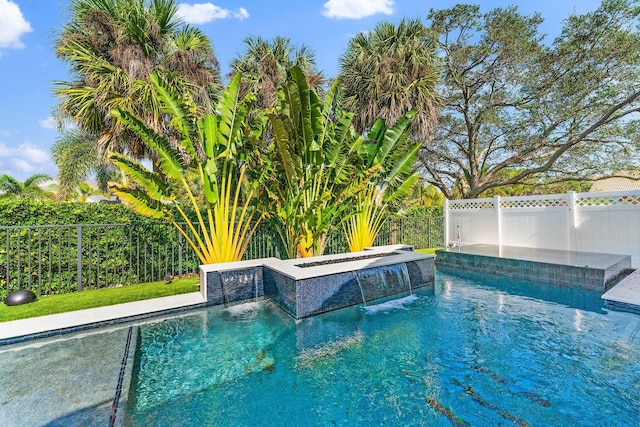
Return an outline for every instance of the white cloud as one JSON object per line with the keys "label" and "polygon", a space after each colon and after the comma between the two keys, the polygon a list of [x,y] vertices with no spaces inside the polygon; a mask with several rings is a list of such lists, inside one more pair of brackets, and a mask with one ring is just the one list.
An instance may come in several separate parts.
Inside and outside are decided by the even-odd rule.
{"label": "white cloud", "polygon": [[20,169],[24,169],[18,165],[22,165],[27,164],[31,165],[38,164],[44,164],[50,161],[49,153],[30,143],[26,142],[16,148],[12,148],[0,143],[0,158],[5,158],[10,161],[8,162]]}
{"label": "white cloud", "polygon": [[13,159],[12,163],[15,168],[23,172],[30,173],[34,171],[35,169],[34,165],[33,165],[22,159]]}
{"label": "white cloud", "polygon": [[324,5],[323,15],[330,18],[341,19],[359,19],[380,13],[391,15],[393,11],[394,0],[329,0]]}
{"label": "white cloud", "polygon": [[26,144],[24,144],[20,147],[22,148],[21,152],[21,156],[26,159],[34,163],[41,164],[48,162],[50,158],[48,153],[44,151],[37,147]]}
{"label": "white cloud", "polygon": [[47,129],[55,129],[55,124],[54,120],[50,115],[49,117],[39,120],[39,122],[38,122],[41,127]]}
{"label": "white cloud", "polygon": [[249,14],[247,10],[245,8],[241,7],[235,12],[234,11],[234,16],[239,19],[245,19],[249,18]]}
{"label": "white cloud", "polygon": [[204,24],[219,19],[235,18],[238,19],[246,19],[249,17],[249,13],[245,8],[241,7],[235,10],[226,9],[209,2],[210,3],[199,3],[191,5],[182,3],[178,5],[178,10],[177,14],[186,22],[190,24]]}
{"label": "white cloud", "polygon": [[20,39],[24,34],[33,31],[33,29],[28,21],[25,20],[19,7],[17,4],[10,0],[0,0],[0,49],[6,48],[15,49],[23,48],[25,46]]}

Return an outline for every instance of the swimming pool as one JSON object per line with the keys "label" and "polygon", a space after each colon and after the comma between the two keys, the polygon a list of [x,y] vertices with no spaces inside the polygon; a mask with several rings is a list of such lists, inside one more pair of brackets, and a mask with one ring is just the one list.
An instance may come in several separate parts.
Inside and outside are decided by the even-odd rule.
{"label": "swimming pool", "polygon": [[276,425],[299,426],[322,425],[637,425],[640,414],[640,316],[603,310],[600,294],[528,283],[479,277],[464,278],[438,273],[434,289],[417,291],[414,295],[375,306],[347,308],[296,322],[268,301],[240,305],[230,309],[214,308],[140,327],[130,394],[124,417],[125,425]]}
{"label": "swimming pool", "polygon": [[190,311],[168,317],[0,347],[0,425],[116,425],[139,426],[156,425],[276,425],[299,426],[326,425],[557,425],[638,426],[640,394],[640,315],[603,310],[599,293],[471,275],[465,278],[438,271],[435,287],[418,290],[415,294],[364,308],[356,306],[297,321],[268,301]]}

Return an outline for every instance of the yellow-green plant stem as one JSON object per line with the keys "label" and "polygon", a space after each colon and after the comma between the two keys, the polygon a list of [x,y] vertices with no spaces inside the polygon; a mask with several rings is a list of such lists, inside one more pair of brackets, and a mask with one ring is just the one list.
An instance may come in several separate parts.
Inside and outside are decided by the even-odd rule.
{"label": "yellow-green plant stem", "polygon": [[[184,177],[181,177],[181,181],[194,208],[199,221],[199,223],[202,228],[205,239],[207,246],[206,245],[207,252],[211,253],[213,250],[213,245],[211,240],[207,232],[206,233],[207,228],[202,217],[198,204],[193,195]],[[195,235],[198,236],[198,234],[194,231]],[[204,250],[205,246],[202,245]],[[190,226],[193,228],[193,225]]]}
{"label": "yellow-green plant stem", "polygon": [[347,222],[344,227],[345,232],[350,252],[363,251],[365,248],[373,246],[375,239],[379,233],[384,221],[384,206],[379,206],[376,199],[378,195],[374,186],[370,189],[362,192],[358,199],[361,209],[354,214]]}

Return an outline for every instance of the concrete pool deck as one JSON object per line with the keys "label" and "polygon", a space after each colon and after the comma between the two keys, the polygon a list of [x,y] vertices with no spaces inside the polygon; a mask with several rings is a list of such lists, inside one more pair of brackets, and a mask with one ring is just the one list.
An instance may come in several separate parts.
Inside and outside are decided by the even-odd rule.
{"label": "concrete pool deck", "polygon": [[605,307],[614,310],[625,311],[637,314],[640,314],[640,269],[636,269],[615,286],[605,293],[601,297],[605,302]]}
{"label": "concrete pool deck", "polygon": [[175,310],[205,306],[203,298],[199,291],[185,294],[151,299],[115,305],[56,314],[0,323],[0,345],[9,344],[27,339],[51,336],[63,332],[70,332],[76,330],[86,329],[88,325],[98,327],[133,320],[151,315],[160,315]]}

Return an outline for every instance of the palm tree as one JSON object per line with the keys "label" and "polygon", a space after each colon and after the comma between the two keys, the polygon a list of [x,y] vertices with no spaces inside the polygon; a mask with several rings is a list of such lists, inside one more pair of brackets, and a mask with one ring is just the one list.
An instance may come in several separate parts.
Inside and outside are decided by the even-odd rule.
{"label": "palm tree", "polygon": [[117,169],[109,160],[102,156],[95,142],[95,137],[87,132],[80,129],[72,129],[63,131],[51,148],[52,156],[58,168],[58,198],[65,200],[73,197],[78,191],[82,192],[82,185],[89,175],[95,175],[98,185],[98,189],[102,192],[106,192],[108,182],[116,179]]}
{"label": "palm tree", "polygon": [[262,107],[269,108],[275,105],[279,85],[286,80],[288,70],[294,66],[300,68],[305,75],[309,88],[319,88],[325,81],[324,75],[316,70],[314,52],[303,45],[299,49],[293,46],[289,38],[277,36],[273,40],[269,41],[257,36],[245,37],[246,51],[232,60],[230,64],[231,70],[230,77],[239,71],[243,74],[242,93],[254,92],[257,96],[257,104]]}
{"label": "palm tree", "polygon": [[419,185],[415,186],[411,197],[414,207],[433,207],[442,206],[444,202],[444,196],[438,189],[438,188],[425,182],[420,182]]}
{"label": "palm tree", "polygon": [[56,55],[69,64],[76,79],[70,82],[60,81],[55,83],[55,93],[60,99],[58,113],[61,121],[69,120],[90,135],[94,135],[99,154],[105,159],[108,151],[126,153],[138,159],[150,156],[149,150],[137,135],[112,117],[110,112],[113,107],[132,111],[155,131],[166,132],[168,127],[160,108],[160,101],[148,77],[154,72],[160,74],[169,85],[195,101],[201,116],[210,111],[221,87],[218,62],[214,55],[209,39],[198,29],[183,24],[176,15],[178,4],[173,0],[71,0],[71,19],[62,29],[56,44]]}
{"label": "palm tree", "polygon": [[429,140],[437,122],[438,109],[440,102],[436,90],[439,79],[439,71],[436,64],[435,39],[426,27],[417,19],[403,20],[397,26],[388,22],[383,22],[377,25],[371,33],[360,33],[351,39],[346,51],[340,59],[339,79],[343,87],[343,103],[347,110],[356,112],[354,123],[359,132],[369,131],[377,118],[385,118],[389,124],[393,124],[410,110],[419,111],[412,125],[413,134]]}
{"label": "palm tree", "polygon": [[37,200],[53,199],[53,193],[50,192],[40,187],[40,184],[53,178],[46,174],[34,174],[22,182],[6,174],[0,175],[0,192],[2,197],[7,197],[30,198]]}

